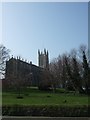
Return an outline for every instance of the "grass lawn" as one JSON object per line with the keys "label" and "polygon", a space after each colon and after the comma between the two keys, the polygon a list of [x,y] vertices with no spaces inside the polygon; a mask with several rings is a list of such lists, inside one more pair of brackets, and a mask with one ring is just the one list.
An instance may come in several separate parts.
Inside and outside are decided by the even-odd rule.
{"label": "grass lawn", "polygon": [[[37,89],[30,88],[26,90],[27,91],[22,92],[21,96],[23,96],[23,99],[17,99],[18,94],[19,93],[10,91],[8,92],[3,92],[2,95],[2,105],[12,105],[16,104],[23,105],[67,105],[71,106],[78,105],[88,105],[88,96],[84,95],[82,95],[78,94],[78,93],[74,95],[74,93],[73,92],[69,93],[63,93],[61,89],[60,91],[55,93],[46,91],[40,91]],[[66,103],[65,101],[66,99]]]}

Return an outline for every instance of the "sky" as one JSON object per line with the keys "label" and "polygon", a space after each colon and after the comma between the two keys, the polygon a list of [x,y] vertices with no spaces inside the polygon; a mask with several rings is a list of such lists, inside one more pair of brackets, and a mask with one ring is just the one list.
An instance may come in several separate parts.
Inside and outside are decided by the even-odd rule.
{"label": "sky", "polygon": [[58,3],[52,2],[41,2],[43,3],[37,2],[8,2],[6,3],[2,3],[2,42],[7,48],[11,50],[11,55],[16,56],[14,57],[20,56],[23,58],[29,60],[27,61],[32,61],[32,63],[37,65],[38,61],[38,50],[39,48],[42,52],[43,51],[45,47],[48,50],[49,54],[50,61],[54,58],[58,57],[59,53],[60,55],[66,52],[69,52],[74,48],[78,49],[81,44],[89,45],[88,44],[88,3],[86,2],[75,2],[77,3],[71,2],[56,2]]}

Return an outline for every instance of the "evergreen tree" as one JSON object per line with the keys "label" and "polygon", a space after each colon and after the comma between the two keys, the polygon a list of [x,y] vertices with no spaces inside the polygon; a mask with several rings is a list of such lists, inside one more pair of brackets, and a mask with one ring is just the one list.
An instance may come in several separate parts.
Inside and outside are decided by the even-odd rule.
{"label": "evergreen tree", "polygon": [[86,93],[90,92],[89,91],[90,84],[89,83],[89,79],[90,75],[88,74],[90,74],[90,70],[88,61],[84,50],[83,53],[83,64],[82,62],[83,66],[83,81],[84,79]]}

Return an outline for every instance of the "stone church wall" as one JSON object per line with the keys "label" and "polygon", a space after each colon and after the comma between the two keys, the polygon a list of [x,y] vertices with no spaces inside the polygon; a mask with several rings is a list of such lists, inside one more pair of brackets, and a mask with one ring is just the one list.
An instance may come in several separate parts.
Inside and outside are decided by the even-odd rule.
{"label": "stone church wall", "polygon": [[26,84],[28,86],[38,86],[40,81],[40,77],[42,70],[42,68],[38,66],[34,65],[30,62],[31,63],[28,63],[19,59],[11,58],[10,60],[6,62],[6,71],[5,80],[7,80],[10,84],[11,85],[16,83],[17,82],[19,81],[17,80],[21,80],[22,83],[24,80],[24,84]]}

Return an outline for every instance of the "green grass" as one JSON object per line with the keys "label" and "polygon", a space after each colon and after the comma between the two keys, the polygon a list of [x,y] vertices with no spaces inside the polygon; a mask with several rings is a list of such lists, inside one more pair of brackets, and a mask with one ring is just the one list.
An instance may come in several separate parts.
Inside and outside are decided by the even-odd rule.
{"label": "green grass", "polygon": [[[78,93],[74,95],[74,93],[73,92],[67,93],[60,92],[61,91],[62,91],[64,90],[59,90],[59,92],[57,92],[56,93],[45,91],[38,91],[40,90],[33,88],[29,88],[31,89],[28,89],[23,92],[22,92],[21,96],[23,96],[23,99],[17,99],[18,93],[16,92],[11,91],[5,92],[3,92],[2,97],[2,104],[5,105],[12,105],[16,104],[23,105],[67,105],[71,106],[78,105],[88,105],[88,97],[86,95],[82,95],[78,94]],[[64,102],[66,99],[66,103]],[[26,95],[27,94],[29,95]]]}

